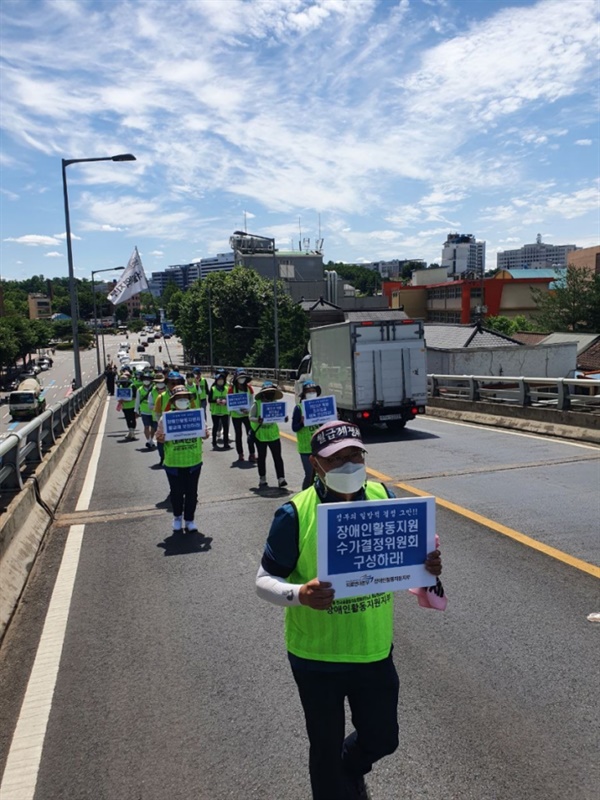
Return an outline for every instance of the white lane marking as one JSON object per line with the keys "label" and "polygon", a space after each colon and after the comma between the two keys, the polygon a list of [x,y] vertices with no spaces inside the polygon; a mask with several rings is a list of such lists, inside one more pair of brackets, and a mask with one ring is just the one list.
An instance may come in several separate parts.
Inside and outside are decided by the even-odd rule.
{"label": "white lane marking", "polygon": [[[32,670],[13,737],[0,787],[0,800],[33,800],[36,788],[39,769],[48,721],[51,709],[68,620],[73,590],[77,572],[85,525],[74,525],[69,528],[63,556],[50,602]],[[76,505],[76,510],[88,510],[106,425],[108,403],[107,399],[83,488]]]}
{"label": "white lane marking", "polygon": [[420,418],[424,422],[430,422],[468,427],[474,427],[481,431],[488,431],[494,433],[511,435],[534,439],[538,440],[542,439],[546,442],[588,449],[598,451],[598,445],[579,443],[557,437],[552,437],[542,434],[533,434],[510,430],[504,428],[474,423],[456,421],[441,419],[432,415]]}
{"label": "white lane marking", "polygon": [[72,594],[79,558],[84,529],[84,525],[74,525],[70,527],[64,553],[48,610],[44,627],[11,745],[0,789],[0,800],[32,800],[36,789],[37,779],[47,725],[51,707],[68,618]]}
{"label": "white lane marking", "polygon": [[109,406],[109,401],[107,397],[96,439],[88,468],[82,489],[74,511],[81,511],[88,510],[90,503],[96,477],[100,454],[102,446]]}

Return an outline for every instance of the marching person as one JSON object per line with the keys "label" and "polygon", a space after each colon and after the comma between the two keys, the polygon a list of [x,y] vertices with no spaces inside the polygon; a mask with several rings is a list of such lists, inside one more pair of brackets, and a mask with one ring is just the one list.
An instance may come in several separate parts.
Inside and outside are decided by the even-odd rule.
{"label": "marching person", "polygon": [[[135,439],[135,434],[137,422],[137,416],[135,410],[137,390],[136,384],[132,381],[130,371],[124,371],[118,381],[118,387],[124,389],[130,389],[130,399],[119,401],[121,409],[124,414],[128,429],[127,439],[131,440]],[[120,407],[118,403],[117,409]]]}
{"label": "marching person", "polygon": [[[263,599],[286,608],[285,635],[290,664],[303,707],[310,746],[309,767],[313,800],[357,800],[368,797],[364,776],[377,760],[394,752],[398,745],[397,709],[399,680],[392,658],[393,614],[393,594],[387,592],[336,601],[331,584],[317,579],[317,508],[320,503],[385,499],[394,496],[382,483],[367,480],[364,446],[359,428],[351,423],[336,421],[325,424],[311,438],[311,463],[316,473],[315,483],[295,496],[275,513],[256,580],[257,592]],[[416,590],[420,605],[432,608],[445,608],[442,584],[438,581],[430,590]],[[440,553],[437,549],[427,555],[425,567],[432,575],[439,576],[442,570]],[[355,730],[345,739],[345,701],[347,697]]]}
{"label": "marching person", "polygon": [[283,392],[270,381],[264,381],[261,390],[255,394],[255,401],[250,410],[249,419],[254,436],[258,457],[259,488],[265,488],[268,484],[266,473],[266,459],[267,449],[271,450],[279,488],[285,488],[287,484],[281,450],[281,445],[279,427],[277,423],[265,423],[261,411],[263,402],[272,402],[283,399]]}
{"label": "marching person", "polygon": [[212,423],[213,427],[212,432],[212,449],[217,451],[217,439],[219,431],[222,431],[224,449],[231,449],[229,438],[229,414],[226,397],[228,393],[228,389],[226,385],[226,373],[222,372],[216,372],[214,382],[209,391],[208,400],[210,407]]}
{"label": "marching person", "polygon": [[[162,415],[158,424],[157,439],[164,446],[164,467],[170,486],[170,496],[173,513],[172,529],[175,533],[186,529],[188,534],[199,531],[194,520],[198,496],[198,485],[203,459],[203,440],[200,436],[177,440],[165,440],[164,419]],[[186,410],[192,408],[199,408],[197,401],[186,386],[174,386],[171,396],[165,402],[163,414],[171,411]],[[204,438],[208,438],[208,431],[205,427]]]}
{"label": "marching person", "polygon": [[196,402],[196,407],[200,407],[199,400],[199,393],[195,378],[193,371],[187,371],[185,378],[185,384],[188,390]]}
{"label": "marching person", "polygon": [[[249,414],[250,402],[248,407],[232,410],[230,413],[235,433],[235,442],[239,462],[244,462],[244,448],[243,443],[244,437],[248,442],[249,456],[248,460],[256,463],[255,446],[252,437],[249,439],[251,428],[249,418]],[[229,388],[228,394],[247,393],[250,397],[254,395],[254,391],[249,379],[245,370],[241,368],[235,371],[232,383]]]}
{"label": "marching person", "polygon": [[[165,379],[162,373],[157,373],[155,380],[157,389],[157,394],[154,399],[152,407],[153,419],[157,426],[165,406],[173,391],[176,386],[183,385],[185,381],[182,375],[175,371],[170,371]],[[164,458],[164,448],[162,442],[157,439],[157,446],[160,460],[158,464],[162,465]]]}
{"label": "marching person", "polygon": [[311,449],[311,438],[313,434],[321,426],[317,425],[313,425],[305,426],[302,405],[302,400],[308,399],[313,399],[321,395],[321,387],[311,380],[306,380],[303,384],[299,399],[299,403],[295,406],[292,417],[292,431],[296,433],[297,437],[297,450],[300,455],[305,475],[302,484],[302,489],[307,489],[312,483],[314,474],[312,465],[310,461]]}
{"label": "marching person", "polygon": [[[152,372],[143,372],[141,386],[137,389],[135,409],[137,415],[141,415],[146,441],[146,447],[153,450],[156,446],[154,436],[156,432],[156,424],[154,421],[153,410],[154,401],[157,395],[154,380],[154,376]],[[149,406],[152,401],[152,408]]]}
{"label": "marching person", "polygon": [[200,367],[194,367],[192,371],[193,373],[201,405],[205,413],[205,418],[207,418],[207,401],[209,389],[207,379],[202,376],[202,372]]}
{"label": "marching person", "polygon": [[108,395],[114,396],[115,385],[116,375],[116,366],[109,362],[106,366],[104,374],[105,377]]}

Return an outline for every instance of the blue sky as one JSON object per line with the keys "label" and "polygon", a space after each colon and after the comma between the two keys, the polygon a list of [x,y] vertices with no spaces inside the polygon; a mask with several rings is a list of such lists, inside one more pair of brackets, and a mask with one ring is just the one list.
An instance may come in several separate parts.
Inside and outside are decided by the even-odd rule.
{"label": "blue sky", "polygon": [[67,276],[61,158],[87,158],[132,152],[137,162],[73,165],[67,169],[76,276],[125,263],[136,244],[147,272],[227,251],[229,235],[246,224],[250,232],[276,237],[279,249],[298,248],[299,232],[313,244],[322,230],[325,260],[356,262],[396,258],[440,260],[443,240],[453,230],[487,241],[487,267],[495,267],[495,252],[535,241],[536,233],[552,244],[598,245],[599,241],[598,0],[176,0],[3,0],[0,9],[1,90],[1,277]]}

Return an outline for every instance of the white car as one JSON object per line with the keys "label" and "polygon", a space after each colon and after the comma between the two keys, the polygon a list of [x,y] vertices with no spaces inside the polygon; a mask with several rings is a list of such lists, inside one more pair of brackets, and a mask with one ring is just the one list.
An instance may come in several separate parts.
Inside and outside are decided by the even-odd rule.
{"label": "white car", "polygon": [[143,372],[147,370],[151,370],[152,368],[150,362],[141,359],[139,360],[130,361],[128,364],[129,367],[136,370],[138,372]]}

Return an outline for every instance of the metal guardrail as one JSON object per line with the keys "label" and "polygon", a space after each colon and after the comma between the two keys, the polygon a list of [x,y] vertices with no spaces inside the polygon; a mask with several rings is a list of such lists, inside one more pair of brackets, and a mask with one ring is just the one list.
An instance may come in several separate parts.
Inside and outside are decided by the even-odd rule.
{"label": "metal guardrail", "polygon": [[0,492],[16,492],[23,489],[23,476],[42,461],[43,457],[52,447],[103,382],[105,377],[101,375],[85,386],[75,391],[67,398],[52,405],[34,419],[17,431],[8,433],[7,437],[0,441]]}
{"label": "metal guardrail", "polygon": [[428,396],[449,399],[456,399],[474,402],[503,404],[521,407],[535,407],[561,411],[575,411],[596,414],[600,413],[600,382],[595,380],[571,378],[546,378],[499,376],[477,376],[437,375],[428,375]]}

